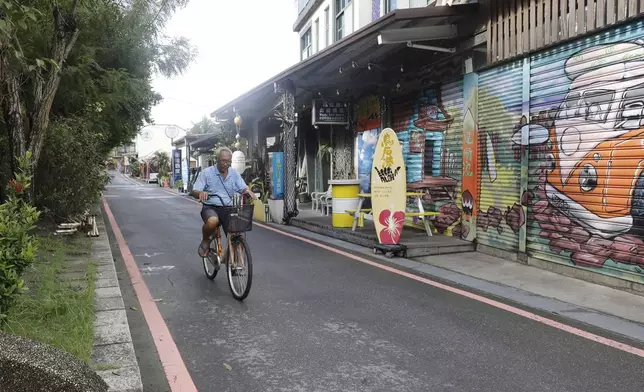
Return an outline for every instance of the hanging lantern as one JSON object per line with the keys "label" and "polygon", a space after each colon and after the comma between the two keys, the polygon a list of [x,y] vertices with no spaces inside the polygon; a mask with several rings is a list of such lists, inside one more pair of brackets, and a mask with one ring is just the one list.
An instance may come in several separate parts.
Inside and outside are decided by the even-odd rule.
{"label": "hanging lantern", "polygon": [[238,113],[234,119],[234,123],[238,128],[241,127],[243,121],[242,120],[241,116]]}
{"label": "hanging lantern", "polygon": [[232,154],[232,158],[231,167],[240,174],[243,174],[246,168],[246,163],[245,154],[240,150],[236,151]]}

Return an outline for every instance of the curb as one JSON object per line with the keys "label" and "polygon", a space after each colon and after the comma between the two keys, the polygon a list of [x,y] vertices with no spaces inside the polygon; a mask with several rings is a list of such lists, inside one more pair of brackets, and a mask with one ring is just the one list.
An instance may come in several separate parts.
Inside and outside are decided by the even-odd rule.
{"label": "curb", "polygon": [[644,325],[632,320],[624,319],[616,316],[537,294],[495,282],[488,281],[461,273],[411,259],[401,258],[388,259],[380,255],[375,255],[367,248],[323,235],[300,228],[272,223],[262,224],[280,231],[300,236],[316,242],[371,259],[379,264],[391,266],[418,276],[424,277],[472,292],[526,309],[532,309],[554,320],[559,320],[578,325],[582,324],[593,329],[597,333],[601,332],[618,335],[636,345],[642,347],[644,343]]}
{"label": "curb", "polygon": [[92,244],[91,249],[92,259],[98,262],[97,277],[95,292],[95,310],[93,360],[94,364],[104,369],[96,372],[108,385],[110,392],[143,392],[143,387],[139,367],[135,353],[125,308],[119,284],[111,248],[109,241],[103,216],[100,210],[96,215],[96,223],[99,233],[99,237],[92,238]]}

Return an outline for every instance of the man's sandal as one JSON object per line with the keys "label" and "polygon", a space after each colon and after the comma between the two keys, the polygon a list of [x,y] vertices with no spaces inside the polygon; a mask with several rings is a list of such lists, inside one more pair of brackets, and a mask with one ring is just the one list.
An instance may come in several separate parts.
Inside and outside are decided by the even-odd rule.
{"label": "man's sandal", "polygon": [[201,242],[198,249],[198,252],[201,257],[205,257],[208,255],[209,249],[208,245],[204,246],[204,244],[205,243]]}

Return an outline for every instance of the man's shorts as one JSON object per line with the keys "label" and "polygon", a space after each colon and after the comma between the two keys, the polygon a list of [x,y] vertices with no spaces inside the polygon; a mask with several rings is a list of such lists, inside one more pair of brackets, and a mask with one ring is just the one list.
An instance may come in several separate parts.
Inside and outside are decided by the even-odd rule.
{"label": "man's shorts", "polygon": [[232,207],[222,207],[207,205],[203,205],[201,212],[201,216],[204,223],[211,217],[218,217],[220,222],[220,226],[224,231],[224,233],[227,237],[227,229]]}

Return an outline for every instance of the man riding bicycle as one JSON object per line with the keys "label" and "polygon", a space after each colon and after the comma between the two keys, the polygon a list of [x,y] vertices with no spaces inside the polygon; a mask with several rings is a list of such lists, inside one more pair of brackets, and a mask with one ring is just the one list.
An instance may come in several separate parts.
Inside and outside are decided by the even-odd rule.
{"label": "man riding bicycle", "polygon": [[198,252],[201,257],[206,257],[209,251],[210,238],[221,223],[225,235],[228,237],[227,226],[233,204],[233,193],[248,194],[252,199],[256,199],[255,194],[251,192],[239,173],[231,168],[232,154],[231,150],[227,148],[220,148],[217,154],[217,164],[206,168],[198,177],[193,187],[191,195],[203,203],[201,214],[204,224],[202,228],[202,241],[199,247]]}

